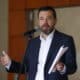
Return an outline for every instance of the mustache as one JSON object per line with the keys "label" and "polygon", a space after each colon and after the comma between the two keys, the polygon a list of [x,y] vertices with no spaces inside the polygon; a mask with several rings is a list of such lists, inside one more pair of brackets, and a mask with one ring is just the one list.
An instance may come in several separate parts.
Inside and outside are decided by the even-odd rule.
{"label": "mustache", "polygon": [[43,27],[47,26],[48,28],[49,24],[46,23],[42,25]]}

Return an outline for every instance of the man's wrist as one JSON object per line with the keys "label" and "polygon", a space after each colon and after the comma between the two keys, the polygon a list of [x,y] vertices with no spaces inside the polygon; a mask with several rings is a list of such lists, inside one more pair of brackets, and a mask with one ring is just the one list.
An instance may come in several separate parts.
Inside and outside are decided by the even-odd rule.
{"label": "man's wrist", "polygon": [[65,74],[66,72],[66,67],[65,64],[63,70],[59,71],[61,75],[62,74]]}
{"label": "man's wrist", "polygon": [[11,59],[7,65],[5,65],[5,68],[9,70],[11,65]]}

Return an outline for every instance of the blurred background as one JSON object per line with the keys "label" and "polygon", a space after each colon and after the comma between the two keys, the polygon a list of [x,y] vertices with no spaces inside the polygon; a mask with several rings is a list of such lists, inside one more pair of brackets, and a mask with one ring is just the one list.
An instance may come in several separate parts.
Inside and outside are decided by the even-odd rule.
{"label": "blurred background", "polygon": [[[0,0],[0,56],[3,50],[5,50],[11,58],[16,60],[17,61],[22,61],[22,59],[24,55],[26,47],[28,43],[29,36],[24,36],[24,33],[27,31],[34,29],[36,27],[38,27],[37,20],[38,22],[37,14],[38,8],[42,6],[49,5],[55,7],[57,15],[57,21],[56,28],[60,31],[73,36],[75,42],[76,48],[77,61],[78,69],[76,73],[72,75],[69,76],[69,80],[80,80],[80,49],[80,18],[80,1],[78,0],[53,0],[39,0],[41,1],[35,0]],[[0,66],[0,80],[16,80],[17,74],[9,73],[7,73],[5,69],[1,64]],[[39,32],[36,32],[36,33],[31,36],[34,37],[35,37],[39,35]],[[20,79],[23,80],[24,80],[25,76],[26,75],[21,75]]]}

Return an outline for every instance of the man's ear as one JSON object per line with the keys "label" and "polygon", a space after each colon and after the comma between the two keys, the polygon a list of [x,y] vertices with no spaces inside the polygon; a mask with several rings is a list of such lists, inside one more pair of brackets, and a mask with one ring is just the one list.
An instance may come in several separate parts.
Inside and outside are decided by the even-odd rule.
{"label": "man's ear", "polygon": [[57,19],[55,19],[54,25],[56,25],[57,21]]}

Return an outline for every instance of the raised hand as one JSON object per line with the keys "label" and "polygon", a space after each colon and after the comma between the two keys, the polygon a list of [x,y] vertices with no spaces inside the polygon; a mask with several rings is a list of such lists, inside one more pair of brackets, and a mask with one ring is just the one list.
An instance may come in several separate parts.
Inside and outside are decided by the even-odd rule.
{"label": "raised hand", "polygon": [[10,57],[8,55],[5,51],[2,51],[2,56],[0,56],[0,64],[4,65],[2,66],[7,66],[11,61]]}

